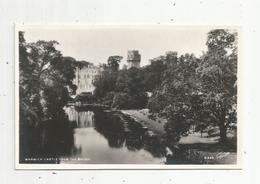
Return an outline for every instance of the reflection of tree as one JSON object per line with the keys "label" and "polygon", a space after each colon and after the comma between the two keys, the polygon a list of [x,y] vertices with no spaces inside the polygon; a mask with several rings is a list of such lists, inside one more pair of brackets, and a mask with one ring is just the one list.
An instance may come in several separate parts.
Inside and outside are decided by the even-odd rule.
{"label": "reflection of tree", "polygon": [[71,151],[72,155],[80,155],[82,151],[82,147],[81,146],[77,147],[74,145],[72,148],[72,153]]}
{"label": "reflection of tree", "polygon": [[109,134],[104,135],[107,139],[108,140],[108,144],[110,147],[119,148],[123,147],[124,141],[125,143],[125,138],[121,135],[120,134],[116,135],[115,134],[111,134],[107,133]]}
{"label": "reflection of tree", "polygon": [[74,143],[73,130],[69,125],[69,122],[64,121],[60,120],[60,121],[54,123],[50,121],[43,124],[39,129],[40,133],[42,134],[41,139],[42,143],[41,150],[44,155],[48,156],[52,156],[69,155],[71,154],[72,147]]}
{"label": "reflection of tree", "polygon": [[163,144],[158,137],[152,137],[150,138],[145,138],[144,141],[144,149],[148,151],[155,157],[162,157],[164,154],[164,146]]}
{"label": "reflection of tree", "polygon": [[140,137],[138,138],[127,138],[126,141],[126,146],[128,150],[133,150],[131,151],[137,150],[141,150],[139,149],[143,148],[143,143],[141,138]]}
{"label": "reflection of tree", "polygon": [[[145,139],[143,133],[141,130],[141,125],[132,119],[128,117],[123,117],[122,119],[123,114],[116,114],[100,112],[95,112],[94,117],[96,130],[103,135],[108,141],[108,145],[111,147],[116,148],[120,148],[124,146],[124,142],[128,150],[135,151],[135,150],[139,150],[143,148],[148,151],[154,156],[157,157],[161,157],[163,154],[163,146],[160,141],[158,137],[150,138],[147,137]],[[130,130],[126,132],[124,130],[124,126],[123,119],[127,122],[127,126]]]}
{"label": "reflection of tree", "polygon": [[114,116],[111,116],[111,114],[97,111],[94,115],[95,125],[96,130],[104,136],[108,141],[109,146],[112,147],[118,148],[122,147],[125,141],[125,138],[123,132],[123,128],[122,123],[120,123],[118,119]]}
{"label": "reflection of tree", "polygon": [[[21,155],[22,157],[21,162],[24,162],[25,157],[26,158],[58,158],[62,156],[68,156],[72,154],[74,142],[73,132],[73,128],[71,127],[69,122],[64,118],[61,118],[55,122],[51,120],[45,121],[46,122],[41,122],[38,126],[29,131],[27,136],[29,136],[30,144],[30,153],[24,153],[24,151]],[[40,161],[42,162],[51,163],[55,163],[59,162],[59,160],[55,161],[51,160],[47,161]],[[25,151],[28,148],[24,148]]]}
{"label": "reflection of tree", "polygon": [[[155,157],[161,157],[163,153],[163,145],[160,141],[158,137],[154,137],[150,138],[144,135],[142,130],[142,126],[137,122],[131,118],[123,115],[119,113],[111,112],[95,111],[96,112],[88,111],[81,111],[79,112],[74,109],[66,110],[70,120],[72,120],[69,125],[70,129],[81,127],[83,127],[78,125],[81,125],[88,120],[91,120],[91,122],[97,131],[101,134],[106,138],[108,142],[108,146],[112,148],[121,148],[125,146],[128,150],[134,151],[144,149],[148,151]],[[71,145],[68,153],[65,148],[60,148],[66,155],[70,154],[75,155],[81,152],[81,148],[73,146],[73,131],[72,135]],[[50,143],[47,143],[48,147],[44,148],[50,152]],[[125,130],[126,126],[128,131]],[[56,152],[59,153],[59,150]],[[62,147],[62,145],[59,146]]]}

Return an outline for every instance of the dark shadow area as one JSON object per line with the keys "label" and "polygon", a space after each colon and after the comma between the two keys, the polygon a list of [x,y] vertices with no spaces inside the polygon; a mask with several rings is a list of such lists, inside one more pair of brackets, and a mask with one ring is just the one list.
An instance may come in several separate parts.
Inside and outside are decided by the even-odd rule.
{"label": "dark shadow area", "polygon": [[195,149],[200,151],[215,152],[236,152],[237,150],[236,138],[232,140],[228,140],[227,142],[223,143],[220,142],[216,143],[202,143],[186,144],[182,144],[179,146],[183,149]]}
{"label": "dark shadow area", "polygon": [[65,157],[72,154],[73,148],[74,141],[72,124],[64,117],[59,118],[61,119],[54,120],[49,120],[39,123],[36,127],[30,126],[20,126],[20,163],[58,163],[60,162],[59,158],[63,156]]}

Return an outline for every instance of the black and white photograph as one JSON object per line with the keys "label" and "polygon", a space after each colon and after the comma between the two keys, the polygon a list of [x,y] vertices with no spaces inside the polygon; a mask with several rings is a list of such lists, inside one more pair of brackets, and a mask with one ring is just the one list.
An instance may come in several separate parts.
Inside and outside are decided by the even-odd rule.
{"label": "black and white photograph", "polygon": [[241,164],[241,124],[239,112],[239,67],[241,53],[240,44],[240,27],[210,26],[124,25],[73,25],[16,25],[16,75],[16,89],[15,93],[16,109],[16,148],[15,153],[17,169],[171,169],[196,168],[200,169],[209,168],[239,168]]}

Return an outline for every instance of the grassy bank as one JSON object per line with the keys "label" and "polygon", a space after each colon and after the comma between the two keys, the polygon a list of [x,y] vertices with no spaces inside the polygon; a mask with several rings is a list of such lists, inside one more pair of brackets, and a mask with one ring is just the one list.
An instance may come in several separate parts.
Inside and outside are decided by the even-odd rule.
{"label": "grassy bank", "polygon": [[[183,160],[180,160],[180,164],[190,163],[197,164],[235,164],[237,156],[236,143],[236,137],[234,133],[230,132],[228,134],[228,142],[224,144],[219,143],[219,135],[210,136],[206,133],[202,134],[195,132],[183,137],[182,136],[179,142],[179,145],[183,152],[182,154]],[[152,131],[160,137],[165,134],[164,126],[167,120],[160,118],[154,118],[156,119],[151,118],[150,114],[147,109],[142,109],[140,110],[121,110],[122,113],[127,115],[134,119],[141,124],[146,127],[151,131]],[[175,162],[174,164],[179,164]]]}
{"label": "grassy bank", "polygon": [[121,110],[122,113],[128,115],[147,128],[155,133],[159,136],[163,135],[165,133],[164,126],[167,120],[160,118],[153,119],[149,118],[151,114],[148,111],[148,109],[142,109],[140,110]]}

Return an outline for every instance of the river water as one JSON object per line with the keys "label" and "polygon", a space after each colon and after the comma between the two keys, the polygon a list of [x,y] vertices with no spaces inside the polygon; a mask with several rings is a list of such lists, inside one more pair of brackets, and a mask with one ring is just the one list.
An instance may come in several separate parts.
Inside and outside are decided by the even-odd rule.
{"label": "river water", "polygon": [[146,137],[139,124],[128,119],[124,120],[118,118],[123,115],[109,112],[75,110],[74,106],[65,109],[65,111],[73,127],[73,139],[71,149],[67,154],[60,156],[60,163],[87,164],[164,164],[165,160],[163,153],[163,149],[156,138]]}
{"label": "river water", "polygon": [[[152,134],[138,122],[130,117],[119,112],[110,112],[76,109],[73,107],[65,107],[65,114],[61,113],[55,120],[48,120],[41,122],[36,126],[29,125],[25,123],[20,123],[19,145],[19,162],[35,164],[43,163],[54,164],[198,164],[221,163],[236,163],[236,149],[232,155],[228,151],[224,155],[224,160],[210,161],[204,159],[205,155],[210,158],[219,153],[218,148],[213,144],[206,144],[202,147],[185,147],[174,149],[174,157],[169,157],[165,158],[166,151],[166,146],[159,137],[154,134]],[[231,155],[231,157],[225,160],[226,155]]]}

